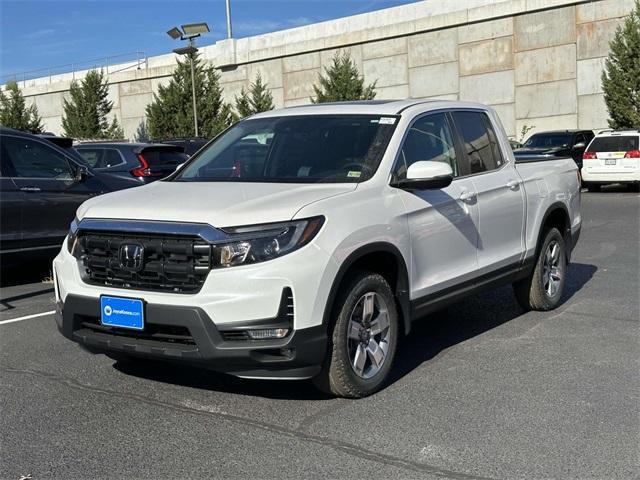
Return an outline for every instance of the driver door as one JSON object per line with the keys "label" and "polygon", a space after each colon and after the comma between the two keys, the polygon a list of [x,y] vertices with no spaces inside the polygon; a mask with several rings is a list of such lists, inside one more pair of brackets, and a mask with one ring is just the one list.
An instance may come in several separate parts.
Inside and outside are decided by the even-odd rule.
{"label": "driver door", "polygon": [[572,144],[571,155],[575,163],[581,168],[583,164],[583,155],[588,143],[585,133],[578,133],[575,137],[574,143]]}
{"label": "driver door", "polygon": [[21,136],[3,136],[4,150],[12,167],[13,180],[18,190],[24,194],[22,214],[22,246],[27,249],[44,248],[60,245],[68,231],[69,225],[74,218],[77,207],[94,193],[76,179],[76,166],[63,154],[41,141]]}
{"label": "driver door", "polygon": [[405,206],[411,240],[411,300],[418,300],[416,307],[420,308],[421,302],[427,304],[432,294],[472,279],[477,269],[477,252],[478,232],[476,227],[478,215],[475,190],[472,181],[462,178],[466,173],[466,165],[460,161],[463,157],[457,150],[454,139],[453,129],[448,114],[444,112],[424,115],[413,121],[404,140],[394,173],[399,180],[405,176],[408,166],[418,161],[436,161],[449,163],[454,173],[454,181],[443,189],[400,191],[400,195]]}

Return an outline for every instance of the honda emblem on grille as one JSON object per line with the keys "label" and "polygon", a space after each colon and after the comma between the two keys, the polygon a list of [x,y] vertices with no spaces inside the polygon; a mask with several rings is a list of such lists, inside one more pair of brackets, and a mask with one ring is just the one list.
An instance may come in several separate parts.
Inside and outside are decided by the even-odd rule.
{"label": "honda emblem on grille", "polygon": [[138,272],[141,271],[144,265],[144,249],[143,245],[136,243],[126,243],[119,246],[119,257],[120,265],[123,269],[134,272]]}

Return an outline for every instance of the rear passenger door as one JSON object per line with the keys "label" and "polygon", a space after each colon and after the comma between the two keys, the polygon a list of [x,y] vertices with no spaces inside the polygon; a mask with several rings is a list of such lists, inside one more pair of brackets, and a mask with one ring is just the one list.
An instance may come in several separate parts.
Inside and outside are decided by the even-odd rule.
{"label": "rear passenger door", "polygon": [[523,233],[525,217],[524,194],[520,178],[513,164],[508,162],[503,152],[492,122],[485,111],[452,111],[457,131],[469,166],[469,178],[472,182],[477,193],[477,201],[479,220],[477,226],[479,234],[478,245],[478,266],[480,275],[501,269],[519,266],[524,249],[523,242]]}

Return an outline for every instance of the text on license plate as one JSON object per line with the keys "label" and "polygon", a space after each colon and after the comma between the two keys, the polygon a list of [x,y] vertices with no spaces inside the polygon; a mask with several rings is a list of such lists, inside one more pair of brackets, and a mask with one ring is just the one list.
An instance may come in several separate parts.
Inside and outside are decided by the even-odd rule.
{"label": "text on license plate", "polygon": [[605,165],[616,165],[617,160],[615,159],[605,159]]}
{"label": "text on license plate", "polygon": [[101,296],[101,324],[107,326],[117,327],[140,330],[144,330],[144,308],[143,301],[139,299],[135,299],[119,297]]}

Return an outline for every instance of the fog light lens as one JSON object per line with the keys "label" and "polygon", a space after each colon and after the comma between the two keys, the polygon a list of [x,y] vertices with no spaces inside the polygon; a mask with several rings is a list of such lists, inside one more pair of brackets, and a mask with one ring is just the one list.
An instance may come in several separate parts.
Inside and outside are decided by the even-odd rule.
{"label": "fog light lens", "polygon": [[250,338],[255,340],[276,339],[284,338],[289,332],[289,328],[276,328],[272,329],[264,329],[248,330],[247,333]]}

